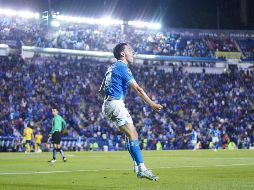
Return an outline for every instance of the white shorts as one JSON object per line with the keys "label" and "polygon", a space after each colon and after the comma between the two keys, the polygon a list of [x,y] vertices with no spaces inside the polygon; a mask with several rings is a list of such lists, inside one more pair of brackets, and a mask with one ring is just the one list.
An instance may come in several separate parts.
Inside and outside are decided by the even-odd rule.
{"label": "white shorts", "polygon": [[117,127],[119,127],[129,123],[133,123],[133,121],[128,111],[125,107],[123,100],[105,100],[102,106],[102,111],[104,116],[109,120]]}
{"label": "white shorts", "polygon": [[213,143],[218,143],[219,141],[218,137],[213,137],[212,140]]}
{"label": "white shorts", "polygon": [[192,145],[196,145],[197,144],[197,140],[191,140]]}

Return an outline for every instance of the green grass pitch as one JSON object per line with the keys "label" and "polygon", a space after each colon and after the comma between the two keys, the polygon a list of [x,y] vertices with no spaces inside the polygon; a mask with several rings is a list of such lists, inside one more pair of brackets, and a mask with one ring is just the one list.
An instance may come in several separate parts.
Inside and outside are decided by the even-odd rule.
{"label": "green grass pitch", "polygon": [[216,152],[209,150],[199,150],[197,151],[184,150],[180,151],[143,151],[144,160],[147,166],[152,169],[155,174],[159,175],[160,181],[151,181],[144,179],[138,179],[135,175],[132,169],[132,163],[129,155],[127,151],[111,152],[65,152],[68,160],[65,164],[61,159],[59,152],[57,155],[57,162],[53,164],[47,162],[51,157],[51,153],[32,154],[16,153],[0,153],[0,190],[97,190],[102,189],[113,190],[117,189],[122,190],[141,190],[145,189],[154,190],[254,190],[254,150],[237,150],[233,151],[225,150],[220,150]]}

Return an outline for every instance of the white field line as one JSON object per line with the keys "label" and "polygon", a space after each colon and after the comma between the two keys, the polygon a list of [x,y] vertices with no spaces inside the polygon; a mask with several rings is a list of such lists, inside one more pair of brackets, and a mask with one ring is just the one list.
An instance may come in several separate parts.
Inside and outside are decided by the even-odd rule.
{"label": "white field line", "polygon": [[[117,158],[126,158],[126,156],[108,155],[86,155],[70,154],[66,154],[66,157],[69,158],[73,157],[80,158],[99,158],[112,157],[110,156]],[[200,158],[200,157],[197,159],[207,159],[214,160],[212,159],[219,160],[254,160],[254,158],[252,157],[231,157],[227,158],[213,157],[209,158],[203,157]],[[31,153],[33,154],[26,154],[27,157],[32,156],[29,158],[37,158],[37,156],[42,157],[49,157],[48,155],[44,154],[35,154]],[[20,155],[22,154],[18,155],[14,155],[16,156],[14,158],[13,155],[8,156],[4,156],[0,158],[0,160],[3,159],[9,158],[12,159],[20,158],[24,158],[24,155]],[[170,156],[143,156],[146,158],[165,158],[169,159],[172,158],[176,158],[176,157],[168,155]],[[195,158],[194,159],[197,157],[177,157],[178,158],[185,159]],[[34,156],[36,157],[33,157]]]}
{"label": "white field line", "polygon": [[[0,173],[0,175],[23,175],[40,174],[46,174],[63,173],[68,173],[85,172],[92,172],[109,171],[127,171],[131,169],[101,169],[99,170],[70,170],[56,171],[52,171],[36,172],[6,172]],[[169,169],[192,168],[203,168],[220,167],[225,167],[242,166],[247,166],[254,165],[254,163],[251,163],[247,164],[232,164],[222,165],[204,166],[186,166],[170,167],[162,167],[152,168],[155,169]]]}

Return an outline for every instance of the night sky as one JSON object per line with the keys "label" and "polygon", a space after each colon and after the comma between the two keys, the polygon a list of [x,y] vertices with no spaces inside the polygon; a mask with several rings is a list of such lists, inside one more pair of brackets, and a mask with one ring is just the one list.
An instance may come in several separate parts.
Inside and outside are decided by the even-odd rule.
{"label": "night sky", "polygon": [[[248,23],[247,25],[243,25],[238,17],[234,18],[230,17],[226,19],[223,15],[224,11],[224,3],[231,0],[125,0],[127,1],[119,0],[7,0],[0,0],[0,6],[16,9],[27,9],[41,12],[49,9],[50,8],[55,11],[59,11],[60,14],[78,16],[93,17],[97,18],[105,16],[112,16],[110,17],[126,20],[133,20],[138,19],[153,22],[161,22],[164,28],[170,27],[181,28],[195,28],[216,29],[218,26],[218,19],[219,17],[220,29],[251,29],[253,23]],[[218,11],[219,9],[220,16],[218,17]],[[237,4],[234,9],[238,9]],[[235,1],[242,1],[240,0],[234,0]]]}

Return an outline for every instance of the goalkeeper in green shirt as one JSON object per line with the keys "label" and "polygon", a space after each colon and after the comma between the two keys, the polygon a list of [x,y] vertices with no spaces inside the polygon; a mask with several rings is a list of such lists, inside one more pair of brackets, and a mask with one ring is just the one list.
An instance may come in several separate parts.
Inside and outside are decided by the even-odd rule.
{"label": "goalkeeper in green shirt", "polygon": [[58,109],[54,107],[52,109],[53,116],[54,116],[52,120],[52,129],[49,136],[52,138],[53,148],[53,157],[49,162],[53,163],[56,162],[56,156],[58,150],[61,154],[63,161],[66,162],[67,160],[62,149],[60,145],[61,137],[61,133],[63,129],[67,126],[65,121],[58,113]]}

